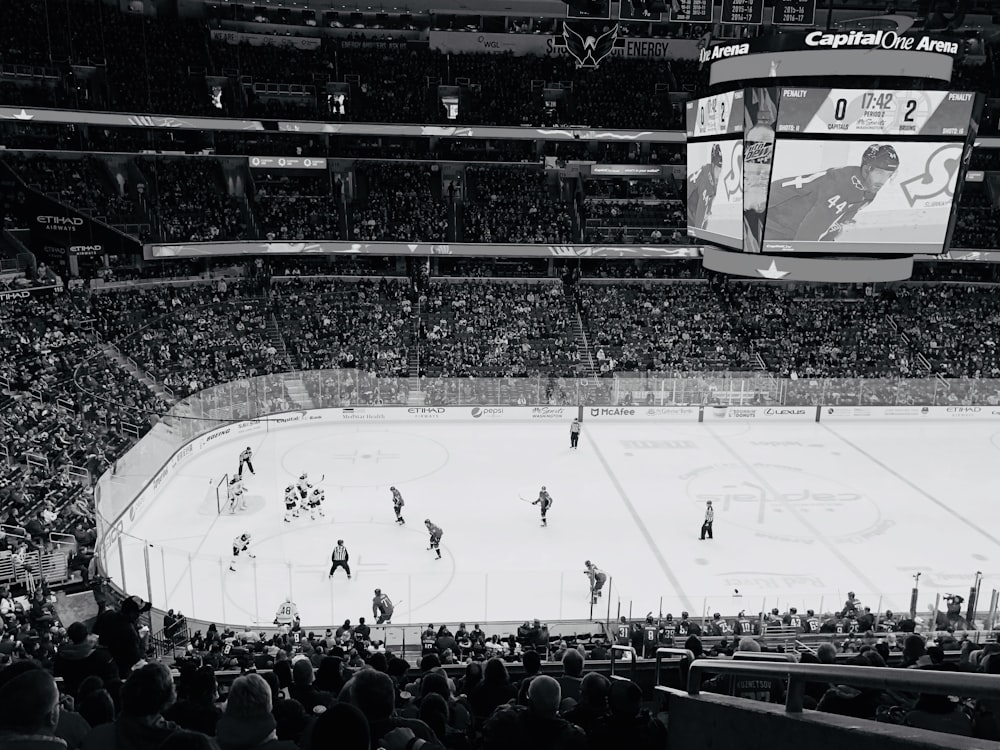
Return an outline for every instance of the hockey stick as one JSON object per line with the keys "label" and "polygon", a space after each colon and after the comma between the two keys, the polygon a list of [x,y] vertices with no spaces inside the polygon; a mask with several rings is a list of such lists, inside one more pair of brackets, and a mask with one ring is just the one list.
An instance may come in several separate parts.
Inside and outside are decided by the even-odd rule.
{"label": "hockey stick", "polygon": [[518,495],[519,499],[524,502],[530,504],[534,504],[534,501],[532,501],[520,495]]}

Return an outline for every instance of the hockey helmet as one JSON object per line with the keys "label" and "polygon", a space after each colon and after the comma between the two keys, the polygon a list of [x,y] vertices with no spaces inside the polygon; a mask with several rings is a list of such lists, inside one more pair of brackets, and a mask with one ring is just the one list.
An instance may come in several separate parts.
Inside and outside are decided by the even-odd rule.
{"label": "hockey helmet", "polygon": [[393,486],[391,486],[390,489],[391,491],[395,491],[397,489]]}
{"label": "hockey helmet", "polygon": [[307,479],[308,476],[307,472],[303,472],[300,476],[301,481],[302,480]]}
{"label": "hockey helmet", "polygon": [[723,159],[720,144],[714,144],[711,153],[711,163],[713,166],[717,166],[721,167],[723,163]]}
{"label": "hockey helmet", "polygon": [[430,525],[431,523],[430,519],[425,519],[424,522],[425,524]]}
{"label": "hockey helmet", "polygon": [[321,494],[321,490],[320,488],[316,488],[313,490],[313,494],[316,495],[317,495]]}
{"label": "hockey helmet", "polygon": [[288,485],[286,488],[286,493],[289,493],[293,491],[294,490],[294,486],[292,485]]}
{"label": "hockey helmet", "polygon": [[681,615],[683,619],[689,617],[689,613],[686,611],[682,611]]}
{"label": "hockey helmet", "polygon": [[813,609],[808,609],[806,615],[807,613],[807,616],[811,617],[815,615],[815,613]]}
{"label": "hockey helmet", "polygon": [[251,447],[249,446],[247,446],[246,450],[249,451],[251,451]]}
{"label": "hockey helmet", "polygon": [[789,613],[795,615],[793,614],[797,614],[797,608],[795,607],[790,607],[789,609]]}
{"label": "hockey helmet", "polygon": [[547,490],[546,489],[546,486],[542,486],[541,489],[543,491]]}
{"label": "hockey helmet", "polygon": [[377,588],[375,590],[374,588],[374,593],[377,595],[381,594],[381,589]]}
{"label": "hockey helmet", "polygon": [[899,165],[899,158],[897,153],[893,146],[889,145],[872,144],[865,151],[862,157],[862,166],[866,165],[889,171],[894,171],[898,169]]}
{"label": "hockey helmet", "polygon": [[721,614],[717,612],[713,614],[713,619],[718,620],[721,618]]}
{"label": "hockey helmet", "polygon": [[590,560],[586,560],[585,563],[586,566],[591,566],[592,564]]}

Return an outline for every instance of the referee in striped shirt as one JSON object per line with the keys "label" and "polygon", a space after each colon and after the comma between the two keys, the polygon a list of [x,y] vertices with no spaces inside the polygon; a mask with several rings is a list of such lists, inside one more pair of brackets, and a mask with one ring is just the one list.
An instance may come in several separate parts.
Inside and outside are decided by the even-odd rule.
{"label": "referee in striped shirt", "polygon": [[348,579],[351,579],[351,574],[350,567],[348,563],[349,558],[349,554],[342,539],[338,539],[337,544],[333,551],[331,557],[332,563],[328,577],[332,578],[337,569],[341,567],[345,569]]}

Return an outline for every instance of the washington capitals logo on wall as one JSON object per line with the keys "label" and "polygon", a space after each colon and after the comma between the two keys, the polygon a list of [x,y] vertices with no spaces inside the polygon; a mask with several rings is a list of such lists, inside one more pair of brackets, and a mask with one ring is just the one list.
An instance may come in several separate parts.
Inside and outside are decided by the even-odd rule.
{"label": "washington capitals logo on wall", "polygon": [[617,24],[608,31],[596,37],[589,35],[585,37],[572,29],[568,23],[563,23],[563,40],[569,53],[575,60],[578,68],[595,69],[611,54],[618,36],[619,28]]}

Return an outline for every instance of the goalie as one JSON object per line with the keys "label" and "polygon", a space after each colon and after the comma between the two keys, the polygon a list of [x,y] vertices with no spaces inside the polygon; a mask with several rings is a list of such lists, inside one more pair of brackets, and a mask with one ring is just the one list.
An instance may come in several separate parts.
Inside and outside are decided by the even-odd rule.
{"label": "goalie", "polygon": [[230,480],[227,490],[228,494],[228,508],[231,515],[238,509],[242,511],[247,509],[247,499],[243,482],[239,475],[234,475]]}

